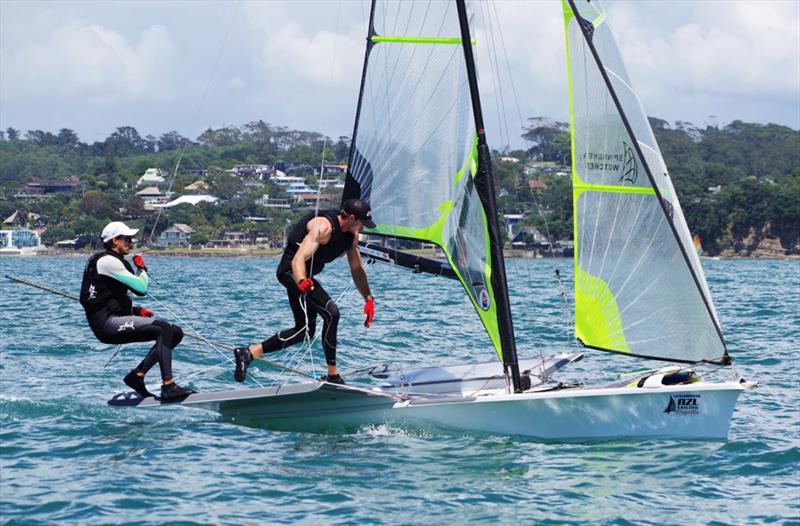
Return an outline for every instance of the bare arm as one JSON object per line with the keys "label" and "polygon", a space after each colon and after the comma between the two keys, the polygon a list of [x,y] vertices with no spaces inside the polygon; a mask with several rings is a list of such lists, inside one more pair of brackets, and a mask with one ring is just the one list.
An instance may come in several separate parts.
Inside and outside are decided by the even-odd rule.
{"label": "bare arm", "polygon": [[369,286],[366,273],[363,266],[359,250],[358,249],[358,236],[355,236],[354,243],[347,251],[347,257],[351,272],[354,284],[365,300],[372,297]]}
{"label": "bare arm", "polygon": [[292,274],[296,284],[308,277],[306,271],[306,261],[311,259],[320,246],[326,244],[330,240],[332,229],[329,221],[323,217],[317,217],[309,221],[307,228],[308,232],[298,248],[296,253],[292,260]]}

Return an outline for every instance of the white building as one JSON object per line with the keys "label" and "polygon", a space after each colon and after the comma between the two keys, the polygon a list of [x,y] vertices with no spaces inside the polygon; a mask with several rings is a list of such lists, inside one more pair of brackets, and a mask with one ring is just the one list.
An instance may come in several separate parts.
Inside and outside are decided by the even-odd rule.
{"label": "white building", "polygon": [[17,229],[13,230],[0,230],[0,253],[7,254],[18,254],[31,253],[42,248],[40,236],[35,231],[26,229]]}
{"label": "white building", "polygon": [[145,172],[139,179],[136,186],[154,186],[152,185],[158,186],[167,184],[165,178],[166,172],[160,169],[154,168],[148,168]]}

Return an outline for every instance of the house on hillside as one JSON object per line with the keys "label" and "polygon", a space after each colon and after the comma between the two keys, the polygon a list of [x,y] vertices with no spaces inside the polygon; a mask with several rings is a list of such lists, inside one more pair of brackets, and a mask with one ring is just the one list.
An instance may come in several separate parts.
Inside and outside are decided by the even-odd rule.
{"label": "house on hillside", "polygon": [[290,205],[288,199],[274,198],[270,198],[269,194],[263,194],[261,198],[255,200],[255,204],[267,208],[282,208],[286,209],[290,208]]}
{"label": "house on hillside", "polygon": [[56,194],[72,194],[78,187],[78,182],[77,178],[73,177],[69,179],[58,181],[43,181],[35,180],[27,182],[24,187],[19,188],[14,195],[14,199],[37,199]]}
{"label": "house on hillside", "polygon": [[545,182],[541,180],[535,179],[536,180],[531,180],[528,182],[529,186],[530,189],[536,191],[541,191],[546,190],[547,186]]}
{"label": "house on hillside", "polygon": [[166,185],[166,171],[156,168],[148,168],[145,172],[139,179],[137,182],[137,186],[159,186]]}
{"label": "house on hillside", "polygon": [[135,193],[146,204],[154,205],[155,204],[161,204],[167,202],[174,192],[162,192],[157,186],[151,186]]}
{"label": "house on hillside", "polygon": [[186,246],[190,244],[190,236],[196,231],[187,225],[180,223],[175,223],[169,228],[163,231],[158,237],[158,244],[163,247],[176,246]]}

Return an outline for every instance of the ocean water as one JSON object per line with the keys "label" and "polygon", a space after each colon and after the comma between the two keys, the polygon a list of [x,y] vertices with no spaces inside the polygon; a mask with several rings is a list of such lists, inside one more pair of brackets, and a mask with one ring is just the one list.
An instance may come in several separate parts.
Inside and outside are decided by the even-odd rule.
{"label": "ocean water", "polygon": [[[800,261],[706,260],[704,265],[730,349],[739,372],[761,385],[739,397],[728,441],[672,441],[668,440],[544,443],[522,437],[376,426],[342,434],[278,432],[228,423],[209,413],[181,408],[130,410],[108,408],[105,400],[125,389],[121,379],[145,354],[147,345],[109,346],[95,341],[76,302],[1,279],[0,284],[0,523],[5,524],[607,524],[800,524],[800,350]],[[341,306],[339,362],[345,372],[385,362],[408,366],[490,360],[495,356],[458,283],[375,264],[367,268],[377,305],[374,327],[363,328],[362,301],[349,285],[347,266],[338,260],[320,278]],[[251,343],[291,324],[283,289],[274,278],[275,259],[148,257],[154,281],[151,297],[140,302],[164,318],[225,344]],[[572,265],[568,260],[512,260],[508,269],[518,346],[523,358],[570,349],[569,312],[563,305],[553,269],[560,268],[569,300]],[[234,384],[228,355],[187,338],[175,352],[176,380],[200,390],[245,388],[285,381],[286,377],[259,367],[245,385]],[[22,277],[77,294],[84,262],[82,258],[0,258],[0,274]],[[588,351],[585,359],[564,375],[569,379],[612,379],[619,372],[652,365]],[[272,355],[276,360],[322,374],[322,352],[317,343],[310,353],[301,348]],[[158,386],[157,367],[148,378],[153,388]]]}

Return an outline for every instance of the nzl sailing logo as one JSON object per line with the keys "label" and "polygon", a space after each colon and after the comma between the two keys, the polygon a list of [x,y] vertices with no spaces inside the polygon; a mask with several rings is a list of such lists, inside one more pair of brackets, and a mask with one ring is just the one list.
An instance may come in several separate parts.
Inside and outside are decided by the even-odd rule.
{"label": "nzl sailing logo", "polygon": [[88,293],[88,299],[91,300],[96,299],[96,289],[94,285],[90,285]]}
{"label": "nzl sailing logo", "polygon": [[118,327],[118,331],[116,332],[121,332],[130,329],[130,330],[134,330],[135,329],[135,325],[133,320],[132,320],[124,322],[124,323]]}
{"label": "nzl sailing logo", "polygon": [[633,149],[623,140],[623,159],[622,174],[620,178],[620,182],[627,182],[634,184],[638,176],[638,163]]}
{"label": "nzl sailing logo", "polygon": [[679,394],[677,395],[671,395],[667,406],[663,412],[668,413],[673,413],[677,415],[698,415],[700,411],[700,395],[692,394]]}

